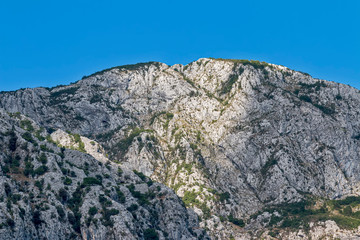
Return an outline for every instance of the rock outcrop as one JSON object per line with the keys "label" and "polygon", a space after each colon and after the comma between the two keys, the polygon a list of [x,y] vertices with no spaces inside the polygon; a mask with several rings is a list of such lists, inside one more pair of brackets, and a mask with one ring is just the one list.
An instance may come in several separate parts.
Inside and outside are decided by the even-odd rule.
{"label": "rock outcrop", "polygon": [[0,109],[0,160],[1,164],[0,207],[0,239],[174,239],[207,239],[206,231],[199,228],[198,219],[194,212],[186,209],[180,198],[170,189],[162,184],[154,182],[141,173],[122,169],[116,164],[109,161],[104,162],[80,151],[58,147],[50,138],[46,139],[46,131],[19,114],[9,114]]}
{"label": "rock outcrop", "polygon": [[[359,90],[337,83],[312,78],[307,74],[291,70],[285,67],[256,61],[212,59],[203,58],[184,66],[179,64],[172,66],[155,62],[117,67],[96,73],[68,86],[49,88],[26,89],[0,94],[0,107],[15,117],[18,112],[26,116],[33,125],[44,128],[44,138],[51,133],[49,140],[55,144],[58,152],[61,147],[74,149],[64,151],[77,154],[104,164],[109,161],[114,168],[120,166],[134,177],[130,170],[144,174],[162,188],[164,184],[173,189],[189,210],[178,210],[178,217],[182,217],[181,229],[189,229],[191,210],[200,217],[200,225],[215,239],[246,239],[264,237],[264,228],[270,233],[269,238],[276,236],[287,236],[284,231],[294,234],[302,228],[305,236],[322,237],[320,229],[327,229],[332,223],[343,229],[355,229],[360,225],[360,221],[356,216],[360,177],[359,153],[360,139],[360,97]],[[199,237],[200,232],[182,230],[186,239],[190,236]],[[157,227],[159,236],[170,229]],[[176,237],[168,235],[168,239],[181,239],[178,232]],[[349,236],[358,230],[350,230],[343,236]],[[119,217],[119,224],[124,224],[124,217]],[[95,234],[96,230],[86,230],[88,234]],[[144,224],[150,219],[137,219]],[[356,196],[347,201],[343,201],[348,196]],[[351,207],[351,213],[345,211],[346,207]],[[290,206],[300,211],[292,212]]]}

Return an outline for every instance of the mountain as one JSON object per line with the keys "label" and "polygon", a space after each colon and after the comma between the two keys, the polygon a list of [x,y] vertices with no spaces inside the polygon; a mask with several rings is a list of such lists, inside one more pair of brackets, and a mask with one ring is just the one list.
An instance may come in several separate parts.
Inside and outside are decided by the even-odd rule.
{"label": "mountain", "polygon": [[[0,93],[0,107],[2,111],[2,178],[11,188],[10,196],[2,189],[3,233],[9,234],[11,228],[14,235],[1,235],[7,238],[61,238],[70,234],[73,238],[110,239],[144,238],[147,232],[161,239],[188,239],[192,238],[233,239],[281,238],[286,239],[317,239],[328,235],[346,239],[360,233],[359,193],[360,189],[360,119],[360,93],[357,89],[337,83],[316,79],[305,73],[294,71],[282,66],[255,61],[202,58],[185,66],[178,64],[171,66],[162,63],[152,62],[116,67],[98,72],[68,86],[28,89]],[[84,196],[77,203],[62,201],[57,192],[61,187],[70,195]],[[60,220],[54,209],[60,205],[67,216],[74,216],[76,225],[71,232],[71,219]],[[45,173],[24,175],[29,162],[34,165],[35,172],[38,167],[47,168]],[[14,211],[6,207],[8,202],[25,210],[24,220]],[[31,225],[28,218],[42,208],[39,224]],[[17,176],[28,178],[29,192],[19,193],[22,181]],[[117,188],[125,195],[126,201],[115,204]],[[136,201],[142,216],[135,215],[129,208]],[[98,210],[95,216],[85,211],[94,204]],[[50,209],[40,207],[45,197],[49,201]],[[95,166],[85,173],[84,167],[85,161]],[[113,211],[105,204],[102,196],[113,203]],[[115,175],[119,166],[127,177]],[[45,185],[42,191],[34,183],[42,181]],[[21,144],[9,148],[15,137]],[[44,153],[49,160],[45,163],[39,162]],[[19,201],[13,201],[13,194],[21,195]],[[44,190],[48,181],[51,190]],[[88,195],[93,202],[85,202]],[[58,186],[53,187],[53,176]],[[50,221],[52,212],[56,219]],[[127,214],[129,221],[120,214]],[[30,203],[25,200],[34,197]],[[30,147],[22,147],[26,142]],[[88,177],[92,183],[86,184]],[[108,220],[114,223],[107,225]]]}

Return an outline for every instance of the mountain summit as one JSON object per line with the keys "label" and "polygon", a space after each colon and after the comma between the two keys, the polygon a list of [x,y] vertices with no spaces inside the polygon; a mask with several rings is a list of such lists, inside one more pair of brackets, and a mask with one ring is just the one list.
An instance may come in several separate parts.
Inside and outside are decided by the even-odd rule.
{"label": "mountain summit", "polygon": [[187,65],[178,64],[171,66],[156,62],[142,63],[111,68],[95,73],[67,86],[29,89],[0,93],[1,122],[0,129],[2,182],[1,189],[0,238],[9,239],[242,239],[274,238],[293,239],[317,239],[328,236],[346,239],[360,233],[360,196],[360,95],[359,90],[342,84],[316,79],[305,73],[292,70],[282,66],[256,61],[202,58]]}

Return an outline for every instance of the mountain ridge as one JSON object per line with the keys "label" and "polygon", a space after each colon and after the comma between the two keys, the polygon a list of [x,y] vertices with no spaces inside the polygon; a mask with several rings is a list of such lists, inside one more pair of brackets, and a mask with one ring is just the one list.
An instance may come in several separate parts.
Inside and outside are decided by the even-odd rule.
{"label": "mountain ridge", "polygon": [[[160,63],[149,63],[106,69],[82,79],[73,84],[49,89],[44,88],[28,89],[0,94],[0,107],[11,113],[19,112],[26,115],[49,132],[59,129],[84,136],[101,145],[111,161],[120,164],[122,168],[141,172],[152,179],[171,187],[189,209],[193,209],[200,217],[200,227],[207,228],[210,237],[224,239],[231,235],[237,239],[258,238],[264,228],[270,233],[273,228],[279,228],[279,234],[284,237],[289,235],[280,228],[288,221],[299,220],[298,227],[305,226],[305,219],[312,218],[313,223],[317,224],[320,213],[314,210],[311,214],[304,209],[316,208],[309,203],[317,199],[325,203],[323,221],[336,221],[337,210],[332,210],[330,200],[352,195],[359,195],[359,155],[358,151],[360,130],[359,115],[359,90],[342,84],[312,78],[310,75],[281,66],[257,61],[202,58],[184,66],[179,64],[171,66]],[[310,200],[302,208],[308,215],[304,218],[277,210],[266,211],[267,208],[283,204],[291,204]],[[321,232],[319,222],[312,230]],[[341,215],[345,219],[357,219]],[[303,234],[293,230],[291,234]]]}
{"label": "mountain ridge", "polygon": [[[45,87],[41,86],[37,87],[22,88],[15,90],[4,91],[0,91],[0,93],[13,92],[15,92],[21,90],[39,88],[43,88],[51,90],[55,88],[68,86],[71,85],[75,84],[80,81],[86,78],[92,77],[114,69],[126,69],[135,70],[138,68],[148,65],[155,64],[155,65],[164,64],[168,66],[169,67],[173,67],[178,65],[184,67],[188,66],[189,65],[198,61],[206,60],[210,60],[224,61],[249,63],[249,64],[253,63],[257,65],[261,64],[266,65],[271,65],[277,67],[281,67],[285,69],[298,72],[307,75],[312,76],[308,73],[307,73],[297,70],[291,69],[283,65],[270,63],[263,61],[254,60],[240,59],[228,59],[208,57],[203,57],[191,62],[187,64],[177,64],[169,65],[165,63],[156,61],[141,62],[132,64],[118,65],[120,66],[106,68],[102,70],[93,73],[89,75],[84,75],[81,79],[74,82],[68,83],[70,84],[61,84],[51,87]],[[324,80],[326,79],[317,78],[313,78],[316,79],[320,80]],[[326,80],[327,81],[337,83],[336,81],[332,81]],[[351,87],[353,86],[351,86],[347,84],[343,84]],[[356,87],[352,87],[356,89],[358,89]]]}

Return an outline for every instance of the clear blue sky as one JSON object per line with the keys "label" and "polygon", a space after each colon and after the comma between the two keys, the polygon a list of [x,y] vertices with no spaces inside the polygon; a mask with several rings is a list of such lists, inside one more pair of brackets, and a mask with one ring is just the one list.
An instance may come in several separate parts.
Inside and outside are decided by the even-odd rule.
{"label": "clear blue sky", "polygon": [[0,2],[0,90],[13,90],[24,87],[51,86],[73,82],[85,75],[110,67],[138,62],[159,61],[171,65],[177,63],[185,64],[202,57],[253,59],[284,65],[290,68],[310,73],[313,77],[345,83],[360,88],[360,0],[326,1],[319,0],[287,1],[240,1],[204,1],[200,0],[194,1],[105,1],[76,1],[13,0]]}

